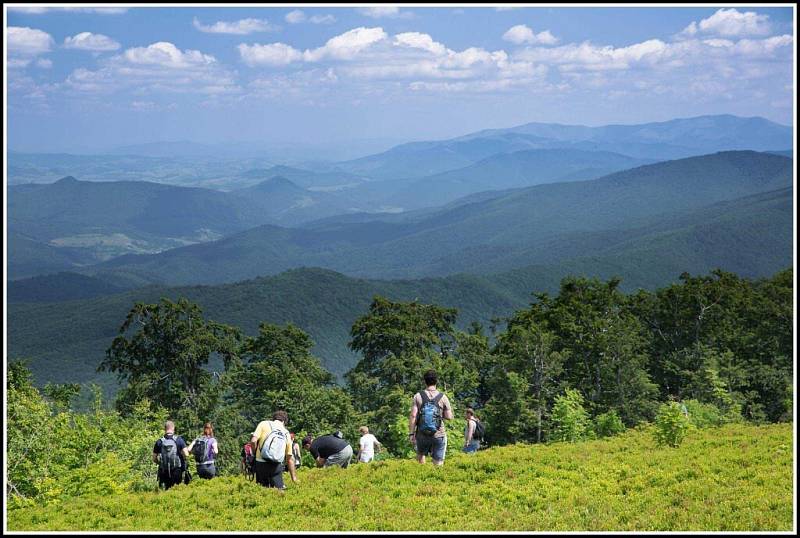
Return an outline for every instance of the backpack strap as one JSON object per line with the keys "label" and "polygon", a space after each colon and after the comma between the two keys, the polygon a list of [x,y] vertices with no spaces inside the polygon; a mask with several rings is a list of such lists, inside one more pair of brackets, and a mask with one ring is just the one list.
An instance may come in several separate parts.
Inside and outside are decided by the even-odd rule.
{"label": "backpack strap", "polygon": [[439,392],[433,399],[432,401],[438,405],[438,402],[443,398],[444,394],[443,392]]}

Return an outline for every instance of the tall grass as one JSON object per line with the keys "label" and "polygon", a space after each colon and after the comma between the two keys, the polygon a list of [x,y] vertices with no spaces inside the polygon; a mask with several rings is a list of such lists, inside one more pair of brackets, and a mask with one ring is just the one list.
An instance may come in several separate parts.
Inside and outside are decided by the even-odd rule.
{"label": "tall grass", "polygon": [[474,455],[449,455],[442,469],[408,460],[388,460],[342,469],[300,469],[299,484],[289,483],[285,493],[264,489],[238,476],[203,481],[198,479],[165,492],[149,492],[109,496],[85,495],[51,506],[18,508],[8,512],[8,530],[112,530],[369,531],[449,530],[490,531],[686,530],[737,531],[792,530],[792,428],[790,424],[759,426],[738,424],[692,432],[679,448],[658,447],[650,431],[640,429],[602,440],[544,445],[515,445],[484,450]]}

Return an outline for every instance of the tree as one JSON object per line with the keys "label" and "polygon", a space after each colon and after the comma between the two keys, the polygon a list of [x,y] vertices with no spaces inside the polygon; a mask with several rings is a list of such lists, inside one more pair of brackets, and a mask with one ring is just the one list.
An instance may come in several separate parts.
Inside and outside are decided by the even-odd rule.
{"label": "tree", "polygon": [[157,304],[136,303],[127,316],[98,370],[115,372],[120,382],[127,382],[117,399],[117,408],[127,413],[136,402],[144,398],[159,404],[182,419],[187,426],[200,424],[216,406],[219,394],[215,381],[219,376],[218,372],[213,373],[206,368],[212,358],[220,359],[227,369],[238,353],[242,332],[236,328],[203,319],[200,307],[182,298],[176,303],[164,298]]}
{"label": "tree", "polygon": [[404,413],[407,417],[409,403],[415,387],[419,386],[424,371],[434,367],[440,375],[439,390],[452,392],[454,384],[464,383],[461,387],[455,386],[456,390],[465,389],[465,394],[472,390],[473,383],[464,375],[455,350],[457,340],[454,325],[457,313],[455,309],[412,302],[394,302],[376,295],[372,301],[369,312],[355,321],[351,330],[350,349],[361,353],[362,357],[353,369],[346,374],[348,389],[357,410],[368,423],[375,428],[376,436],[388,439],[385,446],[394,453],[401,453],[404,449],[401,443],[393,441],[392,427]]}
{"label": "tree", "polygon": [[[519,439],[520,434],[527,429],[520,424],[531,412],[535,427],[535,435],[526,439],[542,443],[548,413],[554,396],[560,389],[560,377],[567,353],[555,351],[555,336],[538,325],[532,324],[530,318],[523,313],[519,313],[510,319],[506,331],[500,334],[494,351],[495,363],[495,373],[490,391],[494,395],[486,409],[493,421],[502,421],[503,405],[497,405],[511,394],[516,394],[517,405],[521,407],[513,416],[513,420],[507,422],[505,435]],[[499,437],[503,434],[493,427],[493,437]],[[512,373],[520,379],[509,378]]]}

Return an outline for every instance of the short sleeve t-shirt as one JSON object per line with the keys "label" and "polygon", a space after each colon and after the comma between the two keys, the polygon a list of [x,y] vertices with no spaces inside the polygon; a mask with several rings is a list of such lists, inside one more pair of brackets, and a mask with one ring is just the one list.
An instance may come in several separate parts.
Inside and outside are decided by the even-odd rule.
{"label": "short sleeve t-shirt", "polygon": [[[451,406],[448,397],[444,394],[442,394],[442,398],[439,400],[438,404],[441,409],[443,419],[439,428],[433,437],[444,437],[446,434],[444,424],[444,418],[445,410],[450,410]],[[417,411],[417,417],[419,417],[419,413],[421,410],[423,403],[420,393],[419,392],[414,395],[412,406],[416,405]],[[427,391],[426,388],[428,398],[433,399],[439,394],[439,390]]]}
{"label": "short sleeve t-shirt", "polygon": [[[284,433],[289,440],[290,438],[290,434],[286,428],[278,421],[261,421],[251,436],[257,437],[256,452],[256,462],[271,463],[263,459],[261,455],[261,449],[267,437],[272,430],[273,426],[274,425]],[[286,443],[286,455],[291,457],[292,445],[291,440]]]}
{"label": "short sleeve t-shirt", "polygon": [[326,459],[332,455],[338,453],[350,444],[345,440],[329,434],[315,439],[310,446],[310,452],[315,459],[321,457]]}
{"label": "short sleeve t-shirt", "polygon": [[376,437],[372,434],[367,433],[360,438],[359,443],[360,450],[359,451],[359,457],[362,461],[366,461],[371,460],[374,456],[374,447],[377,442],[378,444]]}
{"label": "short sleeve t-shirt", "polygon": [[[162,436],[167,438],[174,437],[179,457],[181,461],[182,469],[186,469],[186,464],[185,457],[183,452],[187,447],[184,439],[180,436],[174,436],[174,434],[169,434]],[[162,438],[159,438],[154,445],[153,454],[161,454]]]}

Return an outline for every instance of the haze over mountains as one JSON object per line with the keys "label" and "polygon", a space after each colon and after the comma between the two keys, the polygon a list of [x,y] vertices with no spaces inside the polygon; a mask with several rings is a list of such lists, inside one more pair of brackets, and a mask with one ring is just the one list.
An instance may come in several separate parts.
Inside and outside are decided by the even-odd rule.
{"label": "haze over mountains", "polygon": [[751,278],[767,277],[792,264],[793,193],[792,129],[760,118],[706,116],[651,124],[590,127],[532,123],[508,129],[485,130],[444,141],[407,143],[363,158],[323,163],[314,154],[302,162],[252,154],[240,158],[203,156],[202,145],[148,147],[150,156],[101,155],[10,154],[8,200],[9,356],[30,356],[38,382],[103,380],[112,391],[114,383],[93,370],[134,301],[183,296],[199,301],[210,318],[255,331],[258,321],[293,322],[311,333],[325,366],[340,376],[354,363],[346,344],[350,323],[365,311],[372,293],[462,308],[461,324],[505,315],[528,303],[531,291],[555,291],[561,278],[571,274],[623,278],[623,289],[654,288],[675,281],[682,272],[703,273],[718,267]]}

